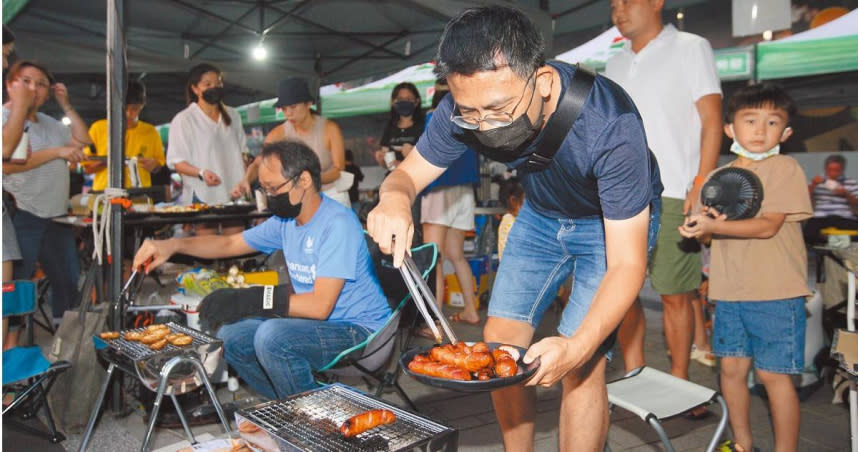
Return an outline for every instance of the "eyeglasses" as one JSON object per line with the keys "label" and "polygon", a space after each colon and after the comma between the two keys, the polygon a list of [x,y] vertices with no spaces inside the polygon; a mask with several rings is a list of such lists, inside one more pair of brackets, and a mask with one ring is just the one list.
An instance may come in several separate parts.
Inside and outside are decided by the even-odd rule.
{"label": "eyeglasses", "polygon": [[[276,196],[278,191],[280,190],[290,182],[294,181],[297,177],[294,177],[287,180],[283,183],[272,189],[265,189],[265,192],[266,196],[272,196],[270,197]],[[290,190],[291,192],[291,187],[290,189],[285,193],[289,193]]]}
{"label": "eyeglasses", "polygon": [[[513,108],[511,112],[502,112],[488,113],[481,118],[469,116],[455,115],[452,113],[456,112],[458,107],[454,105],[454,109],[451,113],[450,120],[455,124],[463,129],[472,130],[480,129],[480,123],[485,123],[488,127],[493,128],[504,127],[510,125],[513,121],[513,114],[523,99],[530,81],[533,77],[536,71],[534,71],[528,78],[526,82],[525,87],[518,101]],[[535,93],[535,77],[534,79],[534,87],[527,106],[529,108]]]}

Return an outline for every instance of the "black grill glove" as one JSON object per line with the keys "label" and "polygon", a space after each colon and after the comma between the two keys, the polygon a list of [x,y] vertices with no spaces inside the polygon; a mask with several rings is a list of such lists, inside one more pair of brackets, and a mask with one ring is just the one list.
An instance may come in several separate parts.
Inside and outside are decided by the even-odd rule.
{"label": "black grill glove", "polygon": [[[201,301],[199,309],[201,330],[213,334],[224,324],[234,323],[245,318],[259,317],[274,318],[288,318],[289,304],[289,297],[292,292],[290,283],[277,286],[261,286],[237,289],[219,289],[209,294]],[[266,306],[264,298],[265,288],[273,287],[273,294],[270,306]]]}

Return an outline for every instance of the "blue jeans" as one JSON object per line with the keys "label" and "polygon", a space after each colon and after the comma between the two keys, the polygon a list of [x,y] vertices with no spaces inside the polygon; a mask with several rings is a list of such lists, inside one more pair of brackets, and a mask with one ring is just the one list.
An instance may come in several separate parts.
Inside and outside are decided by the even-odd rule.
{"label": "blue jeans", "polygon": [[[537,213],[526,200],[510,232],[492,292],[488,315],[526,322],[535,327],[539,325],[545,312],[552,303],[560,286],[571,274],[574,279],[572,291],[557,329],[561,335],[571,336],[581,324],[587,313],[607,268],[603,219],[599,217],[568,219],[553,219]],[[653,247],[658,231],[659,203],[653,203],[650,215],[651,219],[648,234],[648,250]],[[614,334],[600,346],[600,352],[605,353],[613,346]]]}
{"label": "blue jeans", "polygon": [[804,367],[805,331],[806,327],[805,296],[787,299],[764,301],[716,301],[713,335],[713,355],[721,357],[732,357],[751,358],[756,369],[782,374],[800,374]]}
{"label": "blue jeans", "polygon": [[36,216],[23,210],[18,210],[13,218],[13,222],[22,257],[22,259],[14,263],[14,279],[29,279],[33,276],[36,262],[39,262],[51,285],[50,298],[54,319],[62,318],[65,311],[75,306],[79,299],[77,283],[80,271],[74,233],[70,226],[61,225],[50,220]]}
{"label": "blue jeans", "polygon": [[270,399],[277,399],[317,387],[312,372],[328,363],[343,351],[362,342],[373,332],[356,324],[295,318],[275,319],[253,318],[222,326],[216,336],[224,340],[225,359],[255,391]]}

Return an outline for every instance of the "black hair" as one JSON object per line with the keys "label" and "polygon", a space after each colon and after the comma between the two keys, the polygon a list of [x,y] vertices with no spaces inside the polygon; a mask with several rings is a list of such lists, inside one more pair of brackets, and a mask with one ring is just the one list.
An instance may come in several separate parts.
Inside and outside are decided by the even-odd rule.
{"label": "black hair", "polygon": [[354,161],[354,157],[353,152],[351,149],[345,149],[345,159],[347,160]]}
{"label": "black hair", "polygon": [[264,145],[260,155],[263,159],[274,156],[280,161],[282,169],[282,175],[288,180],[297,178],[301,175],[303,171],[308,171],[313,181],[314,186],[317,192],[321,192],[321,166],[318,156],[305,144],[301,140],[288,140],[277,141]]}
{"label": "black hair", "polygon": [[126,96],[126,105],[138,104],[141,105],[146,103],[146,89],[144,85],[141,81],[134,79],[128,81]]}
{"label": "black hair", "polygon": [[503,206],[509,208],[511,198],[519,199],[523,199],[525,193],[523,187],[519,182],[517,178],[512,178],[506,181],[505,181],[500,184],[498,197]]}
{"label": "black hair", "polygon": [[447,23],[440,40],[436,57],[435,75],[446,79],[451,74],[471,75],[477,72],[495,71],[508,65],[515,74],[524,79],[530,76],[533,71],[545,64],[545,43],[542,35],[533,22],[522,12],[517,9],[495,5],[467,9]]}
{"label": "black hair", "polygon": [[[186,85],[186,100],[188,104],[194,103],[198,101],[198,97],[194,93],[191,86],[198,84],[206,73],[213,72],[222,77],[222,71],[215,66],[207,63],[202,63],[195,66],[189,71],[188,78]],[[227,127],[231,125],[231,118],[222,102],[218,102],[218,109],[220,112],[224,123]]]}
{"label": "black hair", "polygon": [[5,81],[8,82],[14,81],[22,70],[27,67],[32,67],[42,72],[46,77],[51,85],[55,85],[56,81],[52,74],[41,64],[30,60],[21,60],[11,66],[5,76]]}
{"label": "black hair", "polygon": [[786,111],[788,115],[788,122],[796,113],[796,108],[792,99],[786,91],[779,85],[767,82],[745,86],[732,96],[727,103],[726,114],[726,123],[733,123],[736,112],[742,109],[749,108],[758,108],[771,106],[776,109],[780,109]]}
{"label": "black hair", "polygon": [[[414,111],[411,116],[414,123],[417,124],[423,124],[425,120],[425,113],[422,106],[422,99],[418,89],[413,83],[407,82],[401,82],[395,86],[391,92],[391,100],[395,102],[398,94],[400,90],[405,89],[409,90],[416,99],[417,103]],[[400,116],[391,105],[390,116],[390,124],[395,127],[400,117]]]}
{"label": "black hair", "polygon": [[840,164],[841,168],[846,169],[846,159],[842,155],[836,154],[832,154],[825,158],[824,167],[827,167],[831,163],[836,163]]}

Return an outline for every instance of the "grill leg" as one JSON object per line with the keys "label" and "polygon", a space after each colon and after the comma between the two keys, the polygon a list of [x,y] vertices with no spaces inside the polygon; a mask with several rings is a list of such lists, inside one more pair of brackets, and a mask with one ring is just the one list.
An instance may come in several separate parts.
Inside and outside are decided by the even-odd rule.
{"label": "grill leg", "polygon": [[174,357],[167,362],[162,368],[160,374],[158,387],[149,422],[141,449],[142,452],[147,452],[149,449],[149,444],[156,422],[163,396],[166,390],[166,386],[169,375],[175,365],[182,361],[181,357]]}
{"label": "grill leg", "polygon": [[232,438],[231,428],[221,405],[201,363],[198,359],[191,359],[188,361],[192,362],[201,378],[209,394],[211,400],[215,408],[224,430],[228,437]]}
{"label": "grill leg", "polygon": [[105,380],[101,388],[95,405],[89,419],[87,427],[80,446],[78,450],[80,452],[86,451],[90,439],[99,413],[109,386],[111,378],[116,366],[111,363],[108,368]]}
{"label": "grill leg", "polygon": [[174,393],[171,393],[170,396],[186,434],[191,444],[196,444],[195,438],[188,425],[181,407]]}
{"label": "grill leg", "polygon": [[[170,359],[162,368],[160,372],[159,381],[156,397],[150,417],[149,423],[141,450],[143,452],[148,452],[152,433],[154,429],[163,396],[166,391],[166,387],[169,376],[175,366],[183,362],[190,363],[195,367],[197,372],[204,384],[214,405],[226,434],[231,438],[230,425],[221,406],[213,388],[200,361],[194,357],[181,356],[177,356]],[[177,403],[175,404],[187,433],[193,438]]]}

